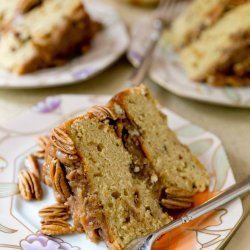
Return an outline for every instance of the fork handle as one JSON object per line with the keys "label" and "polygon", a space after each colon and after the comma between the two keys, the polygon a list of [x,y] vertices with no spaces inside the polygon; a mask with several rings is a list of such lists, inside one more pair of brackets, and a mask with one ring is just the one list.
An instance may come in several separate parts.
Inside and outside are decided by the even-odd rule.
{"label": "fork handle", "polygon": [[153,236],[151,240],[152,243],[162,235],[181,225],[186,223],[203,215],[214,210],[214,209],[219,207],[236,198],[245,193],[250,191],[250,176],[248,176],[245,180],[239,183],[235,184],[228,188],[220,194],[210,199],[206,202],[199,206],[189,211],[183,216],[178,219],[173,221],[166,226],[158,230]]}
{"label": "fork handle", "polygon": [[238,197],[244,193],[250,191],[250,176],[248,176],[245,180],[230,187],[223,192],[217,196],[208,200],[208,201],[197,207],[189,211],[186,215],[182,217],[183,223],[185,223],[189,221],[197,218],[213,210]]}
{"label": "fork handle", "polygon": [[163,29],[163,23],[160,19],[156,18],[153,22],[154,32],[151,33],[150,38],[150,42],[148,46],[141,62],[137,68],[136,68],[128,79],[126,83],[126,85],[131,86],[136,86],[140,85],[146,76],[151,65],[153,60],[153,53],[158,42],[161,36]]}

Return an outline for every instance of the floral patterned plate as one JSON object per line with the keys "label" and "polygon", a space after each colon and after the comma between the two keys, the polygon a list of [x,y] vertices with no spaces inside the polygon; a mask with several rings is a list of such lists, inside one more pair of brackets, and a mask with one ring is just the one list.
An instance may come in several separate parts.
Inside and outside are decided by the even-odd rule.
{"label": "floral patterned plate", "polygon": [[84,3],[90,14],[94,19],[99,21],[104,24],[104,29],[98,33],[93,42],[90,51],[85,54],[74,59],[64,65],[59,67],[41,70],[27,75],[19,76],[13,74],[2,69],[0,69],[0,87],[13,88],[39,88],[53,86],[62,85],[85,80],[99,73],[116,61],[125,51],[127,48],[129,41],[125,26],[114,9],[111,7],[102,3],[101,0],[85,0]]}
{"label": "floral patterned plate", "polygon": [[[236,88],[230,87],[216,87],[210,86],[204,83],[196,83],[188,78],[186,74],[182,68],[178,57],[171,47],[168,41],[168,36],[166,33],[162,38],[157,48],[156,48],[154,60],[151,68],[150,75],[151,79],[164,88],[180,96],[193,99],[204,102],[236,107],[250,108],[250,87],[240,87]],[[131,44],[128,53],[128,58],[133,65],[137,66],[141,60],[143,54],[147,45],[146,41],[149,33],[152,29],[149,16],[148,18],[143,18],[133,27]]]}
{"label": "floral patterned plate", "polygon": [[[24,168],[25,162],[25,157],[30,153],[37,150],[36,141],[37,136],[43,134],[48,134],[51,128],[65,120],[83,113],[88,109],[95,104],[104,104],[109,98],[108,96],[78,95],[62,95],[60,96],[49,97],[32,108],[17,116],[12,120],[4,123],[0,125],[0,216],[0,249],[47,250],[102,250],[107,249],[102,241],[97,245],[89,241],[84,234],[75,234],[67,236],[51,237],[47,237],[39,232],[40,224],[40,219],[38,215],[38,210],[47,205],[53,204],[55,200],[51,189],[43,185],[44,196],[43,200],[28,202],[24,200],[18,195],[10,196],[17,191],[17,177],[20,169]],[[171,237],[174,241],[169,241],[161,247],[155,248],[160,250],[173,249],[218,249],[222,247],[236,229],[241,219],[243,213],[241,199],[237,199],[221,208],[193,222],[192,225],[182,229],[182,231],[175,233],[175,237]],[[222,190],[235,183],[234,176],[221,142],[219,138],[207,131],[190,123],[167,109],[161,109],[168,115],[169,125],[176,133],[182,142],[188,145],[194,154],[196,154],[206,167],[209,173],[211,178],[209,190],[212,193]],[[201,194],[204,200],[207,194]]]}

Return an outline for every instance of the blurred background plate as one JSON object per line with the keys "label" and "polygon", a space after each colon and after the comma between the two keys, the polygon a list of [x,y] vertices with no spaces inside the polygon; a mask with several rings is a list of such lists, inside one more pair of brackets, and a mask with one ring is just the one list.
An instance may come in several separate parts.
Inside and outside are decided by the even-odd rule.
{"label": "blurred background plate", "polygon": [[100,31],[93,40],[91,49],[84,55],[78,57],[59,67],[40,70],[33,73],[20,76],[15,75],[7,71],[0,69],[0,87],[15,88],[39,88],[53,86],[62,85],[85,80],[101,72],[117,60],[127,49],[129,41],[128,35],[125,27],[115,10],[111,7],[100,2],[100,0],[86,0],[84,3],[90,14],[93,18],[101,22],[104,26],[103,30]]}
{"label": "blurred background plate", "polygon": [[[163,36],[156,49],[153,63],[150,72],[150,78],[155,82],[164,88],[173,93],[180,96],[204,102],[236,107],[250,108],[250,87],[218,87],[210,86],[204,83],[198,83],[190,80],[182,68],[177,55],[173,50],[168,41],[168,33],[166,32]],[[147,44],[146,42],[151,28],[151,22],[149,17],[145,17],[137,22],[133,27],[131,44],[127,55],[129,60],[134,66],[138,65],[145,51]]]}

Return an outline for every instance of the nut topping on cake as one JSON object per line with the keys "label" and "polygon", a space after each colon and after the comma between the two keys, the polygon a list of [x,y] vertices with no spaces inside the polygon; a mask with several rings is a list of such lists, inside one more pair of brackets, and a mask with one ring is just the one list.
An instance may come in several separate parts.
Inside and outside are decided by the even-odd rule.
{"label": "nut topping on cake", "polygon": [[193,200],[192,195],[193,197],[193,193],[179,188],[173,187],[169,187],[165,189],[165,195],[164,193],[162,200],[161,198],[161,203],[165,208],[170,209],[182,209],[191,207]]}
{"label": "nut topping on cake", "polygon": [[114,113],[108,108],[104,106],[95,105],[95,107],[94,105],[90,111],[93,115],[97,117],[98,119],[103,120],[108,119],[106,118],[116,119],[116,117]]}
{"label": "nut topping on cake", "polygon": [[56,198],[60,201],[66,201],[68,197],[69,199],[70,194],[70,190],[67,183],[66,179],[65,174],[60,163],[58,159],[54,159],[51,161],[50,168],[50,176],[53,188],[57,193],[59,196]]}
{"label": "nut topping on cake", "polygon": [[52,142],[54,146],[62,151],[67,154],[75,154],[77,153],[73,142],[70,138],[62,129],[57,127],[52,131],[52,135],[51,136]]}
{"label": "nut topping on cake", "polygon": [[19,181],[18,186],[19,184],[19,190],[22,197],[26,200],[30,200],[33,198],[39,200],[41,199],[43,194],[41,186],[39,181],[35,175],[33,173],[26,170],[21,170],[19,174]]}

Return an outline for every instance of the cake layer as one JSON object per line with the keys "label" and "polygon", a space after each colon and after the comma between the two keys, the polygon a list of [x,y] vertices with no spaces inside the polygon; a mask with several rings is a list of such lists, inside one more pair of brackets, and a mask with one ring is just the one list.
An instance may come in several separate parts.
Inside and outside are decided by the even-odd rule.
{"label": "cake layer", "polygon": [[182,14],[178,17],[176,19],[173,23],[172,31],[173,37],[173,42],[176,48],[181,48],[185,46],[199,38],[200,34],[205,30],[211,27],[220,18],[227,12],[244,3],[250,0],[212,0],[208,1],[200,0],[194,0]]}
{"label": "cake layer", "polygon": [[[151,170],[154,174],[150,176],[150,181],[155,180],[154,184],[156,193],[159,197],[161,193],[166,187],[173,186],[195,193],[204,191],[207,187],[209,182],[209,177],[204,167],[194,155],[190,151],[187,146],[181,144],[172,130],[168,128],[166,116],[158,109],[155,100],[150,94],[147,88],[140,86],[120,93],[114,96],[108,106],[111,108],[113,107],[115,112],[121,117],[126,117],[134,127],[127,133],[136,135],[139,142],[137,148],[142,150],[150,165]],[[139,171],[133,171],[139,176],[144,174],[144,168]]]}
{"label": "cake layer", "polygon": [[41,68],[60,65],[77,53],[81,52],[82,47],[89,46],[90,41],[94,33],[94,26],[84,8],[81,0],[67,0],[63,1],[57,0],[44,0],[41,4],[31,10],[23,15],[17,15],[13,21],[8,25],[8,29],[3,32],[1,36],[0,48],[1,66],[18,74],[22,74],[34,71]]}
{"label": "cake layer", "polygon": [[215,25],[206,31],[204,31],[199,39],[188,46],[181,51],[180,54],[183,65],[189,77],[194,80],[201,81],[206,79],[210,75],[214,75],[217,71],[221,72],[221,69],[226,72],[228,67],[231,67],[233,58],[237,58],[237,55],[241,53],[245,56],[244,51],[249,49],[250,43],[250,20],[249,16],[250,12],[250,2],[245,4],[241,5],[232,11],[223,16]]}

